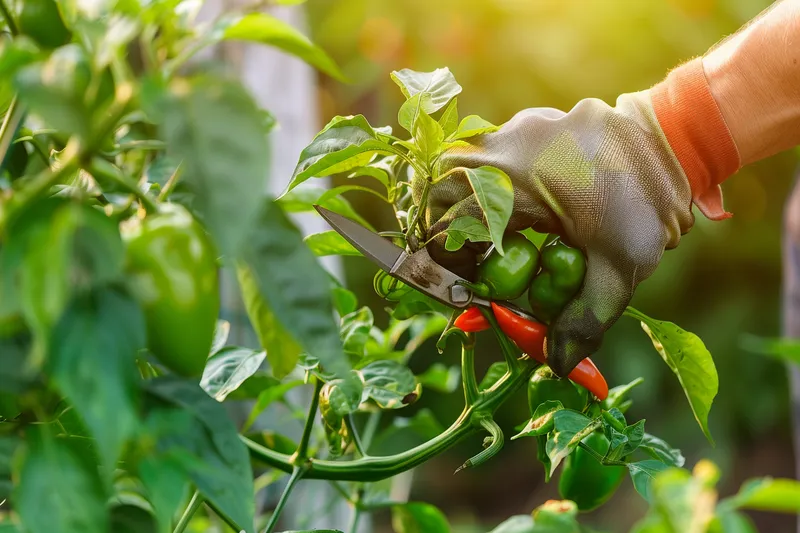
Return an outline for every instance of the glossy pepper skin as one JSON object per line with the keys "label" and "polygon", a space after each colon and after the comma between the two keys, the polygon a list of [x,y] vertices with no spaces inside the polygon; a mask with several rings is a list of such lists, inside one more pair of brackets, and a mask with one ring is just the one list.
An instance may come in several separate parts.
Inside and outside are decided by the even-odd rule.
{"label": "glossy pepper skin", "polygon": [[[544,342],[547,330],[545,325],[522,317],[506,307],[493,303],[492,308],[499,325],[505,334],[515,342],[519,348],[533,358],[542,363],[546,363],[546,358],[544,354]],[[587,357],[569,374],[568,378],[591,392],[601,401],[608,396],[608,386],[606,380],[591,360]],[[490,328],[490,324],[483,316],[477,306],[464,311],[455,321],[454,325],[467,332],[474,332],[483,331]]]}
{"label": "glossy pepper skin", "polygon": [[533,280],[530,286],[528,296],[533,316],[547,323],[553,320],[577,293],[582,285],[586,270],[585,258],[579,249],[569,247],[559,239],[554,239],[542,248],[541,255],[542,270]]}
{"label": "glossy pepper skin", "polygon": [[546,366],[541,366],[531,377],[528,384],[528,399],[531,416],[533,416],[537,408],[546,401],[559,401],[565,409],[570,409],[581,412],[585,408],[588,400],[588,394],[586,389],[576,385],[568,379],[562,379],[557,376]]}
{"label": "glossy pepper skin", "polygon": [[176,204],[161,204],[159,213],[148,216],[129,227],[125,227],[123,233],[127,246],[126,265],[132,289],[145,313],[149,349],[166,367],[179,374],[194,378],[202,373],[211,347],[220,305],[216,256],[213,245],[201,226],[184,207]]}
{"label": "glossy pepper skin", "polygon": [[520,233],[509,233],[503,237],[504,256],[494,251],[478,266],[478,281],[487,287],[482,296],[500,300],[512,300],[519,297],[526,291],[539,267],[539,251],[533,243]]}
{"label": "glossy pepper skin", "polygon": [[[627,473],[627,469],[623,466],[608,466],[600,463],[586,451],[579,447],[565,459],[559,483],[559,492],[562,498],[574,501],[580,511],[589,511],[595,509],[607,501],[617,489]],[[600,432],[594,432],[581,441],[602,456],[607,452],[610,444],[604,434]]]}

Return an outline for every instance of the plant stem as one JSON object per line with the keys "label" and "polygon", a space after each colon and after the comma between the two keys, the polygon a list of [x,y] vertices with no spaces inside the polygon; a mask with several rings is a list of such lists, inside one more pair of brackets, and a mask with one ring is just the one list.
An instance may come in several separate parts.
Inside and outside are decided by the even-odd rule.
{"label": "plant stem", "polygon": [[381,411],[377,410],[370,413],[364,429],[362,441],[362,445],[366,453],[368,451],[378,427],[381,417]]}
{"label": "plant stem", "polygon": [[430,181],[426,179],[424,184],[419,203],[417,205],[417,210],[414,214],[414,216],[409,225],[406,231],[406,242],[409,242],[410,237],[413,235],[422,213],[425,210],[431,185]]}
{"label": "plant stem", "polygon": [[[303,478],[350,481],[373,482],[389,478],[419,466],[431,458],[440,454],[477,430],[473,420],[474,415],[485,417],[493,412],[523,386],[537,365],[527,365],[523,370],[515,374],[509,373],[490,390],[480,396],[473,406],[466,407],[461,414],[451,426],[439,435],[416,447],[394,455],[386,456],[372,456],[349,461],[339,461],[308,459],[306,465],[308,469]],[[239,437],[249,449],[252,458],[286,472],[292,472],[294,468],[293,457],[262,446],[243,436]]]}
{"label": "plant stem", "polygon": [[[15,95],[10,103],[1,126],[0,127],[0,162],[3,159],[11,148],[17,130],[24,117],[24,112],[19,102],[18,97]],[[3,5],[1,0],[0,5]]]}
{"label": "plant stem", "polygon": [[350,523],[348,529],[348,533],[357,533],[359,520],[361,515],[361,509],[357,506],[353,506],[353,512]]}
{"label": "plant stem", "polygon": [[461,364],[462,370],[462,384],[464,392],[465,402],[466,406],[471,406],[475,404],[479,397],[479,393],[474,364],[474,347],[471,343],[462,345],[462,357]]}
{"label": "plant stem", "polygon": [[182,170],[182,163],[177,166],[177,167],[170,177],[168,179],[158,196],[158,201],[165,201],[172,192],[177,184]]}
{"label": "plant stem", "polygon": [[136,196],[140,201],[148,213],[152,213],[157,212],[158,208],[154,200],[145,193],[134,180],[124,174],[122,171],[112,164],[96,156],[92,160],[87,170],[96,177],[100,177],[116,184],[128,192]]}
{"label": "plant stem", "polygon": [[17,36],[19,32],[16,23],[13,18],[4,0],[0,0],[0,12],[5,20],[10,32],[12,36]]}
{"label": "plant stem", "polygon": [[272,533],[277,525],[281,513],[286,504],[291,493],[297,484],[304,475],[307,469],[303,467],[295,467],[288,482],[264,531],[264,533]]}
{"label": "plant stem", "polygon": [[502,431],[498,424],[490,418],[480,418],[480,424],[483,429],[490,433],[492,440],[490,446],[484,450],[468,460],[455,471],[455,474],[464,469],[482,464],[497,454],[503,448],[504,440]]}
{"label": "plant stem", "polygon": [[187,507],[182,515],[173,532],[174,533],[183,533],[195,513],[200,507],[204,501],[204,498],[200,495],[199,491],[195,491]]}
{"label": "plant stem", "polygon": [[208,501],[204,503],[206,503],[223,522],[227,525],[233,530],[237,532],[243,531],[243,528],[241,527],[233,520],[226,514],[219,509],[219,507],[214,504],[213,501]]}
{"label": "plant stem", "polygon": [[304,426],[302,437],[297,449],[292,457],[293,464],[297,466],[305,462],[307,458],[308,447],[312,430],[319,404],[319,396],[323,383],[320,379],[316,379],[315,387]]}
{"label": "plant stem", "polygon": [[600,454],[586,444],[581,442],[577,445],[581,448],[603,465],[608,466],[627,466],[627,463],[623,461],[615,461],[605,460],[603,455]]}
{"label": "plant stem", "polygon": [[350,433],[353,439],[353,442],[357,452],[361,457],[367,457],[366,450],[359,435],[356,427],[354,418],[352,413],[346,417],[345,422]]}
{"label": "plant stem", "polygon": [[502,330],[499,325],[492,311],[484,308],[480,308],[481,312],[490,324],[495,335],[499,343],[510,372],[514,373],[519,371],[522,366],[518,357],[518,352],[515,346]]}

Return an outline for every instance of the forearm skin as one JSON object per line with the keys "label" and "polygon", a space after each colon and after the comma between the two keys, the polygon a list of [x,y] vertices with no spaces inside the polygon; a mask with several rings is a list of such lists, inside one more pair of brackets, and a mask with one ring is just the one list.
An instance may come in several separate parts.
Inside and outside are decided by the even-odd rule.
{"label": "forearm skin", "polygon": [[765,158],[800,144],[800,0],[782,0],[774,4],[738,32],[711,49],[702,59],[703,68],[711,90],[738,149],[742,166]]}

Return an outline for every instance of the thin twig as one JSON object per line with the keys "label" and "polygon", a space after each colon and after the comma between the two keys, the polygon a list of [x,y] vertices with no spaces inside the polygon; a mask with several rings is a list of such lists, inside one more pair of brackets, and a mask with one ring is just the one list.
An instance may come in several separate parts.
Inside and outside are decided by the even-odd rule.
{"label": "thin twig", "polygon": [[306,472],[306,468],[302,467],[295,467],[289,480],[269,521],[263,533],[272,533],[277,525],[281,513],[289,498],[291,493],[297,484]]}
{"label": "thin twig", "polygon": [[308,448],[309,442],[319,403],[319,395],[323,385],[322,380],[316,378],[315,388],[306,418],[303,431],[302,437],[297,449],[293,456],[293,461],[296,466],[305,462],[307,458]]}
{"label": "thin twig", "polygon": [[193,516],[200,507],[204,501],[204,498],[200,495],[199,491],[195,491],[188,505],[172,533],[183,533],[190,522]]}

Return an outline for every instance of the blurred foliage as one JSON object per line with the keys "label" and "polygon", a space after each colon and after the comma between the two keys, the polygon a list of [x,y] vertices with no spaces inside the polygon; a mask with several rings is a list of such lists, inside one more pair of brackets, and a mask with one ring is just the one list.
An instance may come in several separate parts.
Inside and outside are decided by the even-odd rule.
{"label": "blurred foliage", "polygon": [[[396,124],[395,112],[402,98],[387,73],[406,67],[424,71],[447,65],[466,89],[458,104],[463,113],[474,113],[500,124],[522,108],[542,106],[568,110],[581,98],[596,97],[611,103],[621,93],[645,89],[660,81],[670,68],[703,52],[765,8],[769,0],[437,0],[309,0],[307,7],[313,38],[333,57],[352,84],[323,79],[319,89],[322,122],[334,115],[363,113],[373,124]],[[647,428],[684,450],[689,466],[703,456],[715,460],[725,473],[719,489],[722,495],[733,493],[744,479],[755,475],[793,476],[786,373],[782,363],[741,350],[741,335],[777,336],[780,332],[780,239],[783,205],[795,175],[796,154],[786,153],[747,168],[723,185],[726,207],[735,217],[719,224],[707,220],[697,211],[696,225],[677,250],[667,252],[659,272],[641,285],[632,304],[655,317],[672,321],[699,334],[714,355],[720,376],[720,391],[711,413],[711,428],[718,444],[714,450],[704,439],[675,380],[634,321],[622,319],[610,332],[596,360],[613,386],[643,375],[647,383],[634,392],[634,419],[649,416]],[[474,471],[450,475],[466,450],[457,448],[417,474],[413,496],[440,505],[462,531],[473,531],[468,524],[495,524],[507,516],[535,506],[556,494],[554,481],[544,486],[532,443],[515,441],[496,460]],[[624,530],[645,511],[629,484],[607,506],[587,517],[585,522],[613,531]],[[348,285],[358,291],[362,303],[381,306],[370,287],[374,268],[361,258],[347,258]],[[459,398],[430,393],[416,408],[430,407],[441,421],[449,422],[460,410]],[[349,199],[376,227],[389,227],[390,212],[376,212],[370,199],[357,193]],[[793,518],[756,516],[759,530],[778,533],[794,531]],[[497,419],[506,432],[525,419],[525,400],[521,395],[515,412],[508,410]],[[478,366],[486,368],[496,358],[491,336],[480,336]],[[436,357],[451,365],[458,360],[455,352],[438,356],[432,346],[419,357]],[[387,321],[385,314],[377,313],[376,322]]]}

